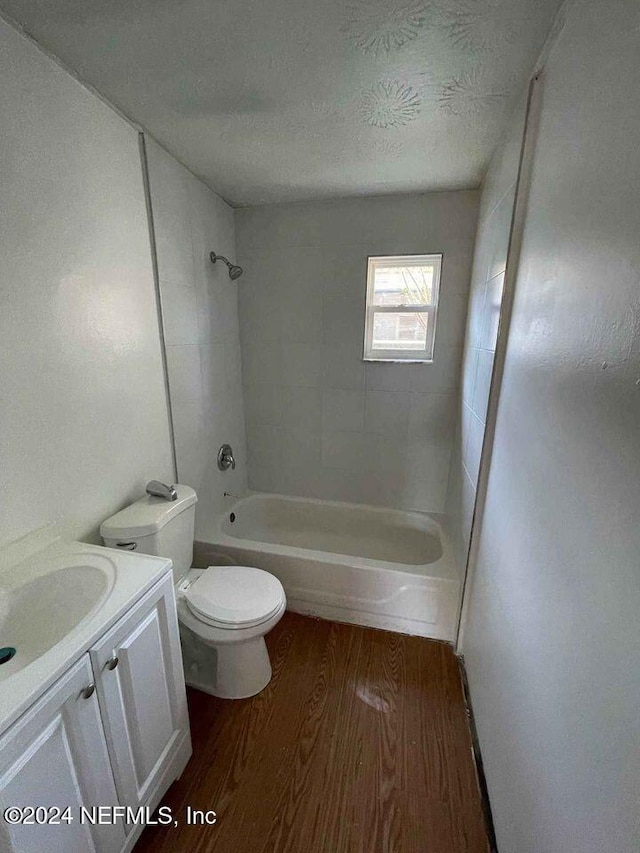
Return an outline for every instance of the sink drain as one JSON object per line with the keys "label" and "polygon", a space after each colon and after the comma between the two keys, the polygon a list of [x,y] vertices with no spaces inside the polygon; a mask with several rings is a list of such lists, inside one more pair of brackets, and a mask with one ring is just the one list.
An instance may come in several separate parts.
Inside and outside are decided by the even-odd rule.
{"label": "sink drain", "polygon": [[0,647],[0,665],[4,664],[11,660],[16,654],[16,649],[13,647]]}

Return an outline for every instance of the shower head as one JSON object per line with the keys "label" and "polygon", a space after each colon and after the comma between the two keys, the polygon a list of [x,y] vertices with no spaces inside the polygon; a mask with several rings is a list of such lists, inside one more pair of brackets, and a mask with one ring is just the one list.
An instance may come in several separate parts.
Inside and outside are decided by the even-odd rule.
{"label": "shower head", "polygon": [[243,268],[238,265],[234,265],[223,256],[219,255],[212,251],[210,254],[210,260],[214,265],[218,259],[222,261],[228,266],[230,280],[236,281],[243,273]]}

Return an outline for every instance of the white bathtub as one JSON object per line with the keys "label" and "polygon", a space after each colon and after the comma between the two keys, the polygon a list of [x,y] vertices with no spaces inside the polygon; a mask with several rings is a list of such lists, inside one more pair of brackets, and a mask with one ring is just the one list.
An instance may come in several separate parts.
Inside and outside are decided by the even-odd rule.
{"label": "white bathtub", "polygon": [[210,542],[196,542],[194,561],[198,567],[213,564],[223,556],[238,564],[257,566],[275,574],[285,587],[289,610],[336,620],[452,641],[460,591],[460,581],[447,536],[437,518],[425,514],[267,494],[255,494],[237,501],[217,522]]}

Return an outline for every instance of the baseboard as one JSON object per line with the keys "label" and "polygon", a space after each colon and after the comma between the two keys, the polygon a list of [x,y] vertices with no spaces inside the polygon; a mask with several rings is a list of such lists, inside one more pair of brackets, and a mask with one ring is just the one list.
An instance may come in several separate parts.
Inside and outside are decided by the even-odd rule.
{"label": "baseboard", "polygon": [[472,750],[473,754],[485,825],[491,853],[498,853],[497,841],[488,791],[478,736],[474,717],[466,669],[463,655],[458,656],[462,680],[465,705],[465,709],[468,717],[472,740]]}

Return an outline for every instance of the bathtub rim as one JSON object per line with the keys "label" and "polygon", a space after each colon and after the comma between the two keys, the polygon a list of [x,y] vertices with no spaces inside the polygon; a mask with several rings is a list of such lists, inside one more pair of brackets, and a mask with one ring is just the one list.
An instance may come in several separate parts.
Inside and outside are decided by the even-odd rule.
{"label": "bathtub rim", "polygon": [[[255,550],[262,553],[274,555],[283,554],[300,559],[320,559],[333,565],[348,565],[360,569],[393,571],[441,580],[460,582],[462,578],[455,560],[451,541],[447,532],[446,515],[442,513],[429,513],[363,504],[286,495],[280,493],[248,491],[245,495],[235,499],[233,504],[216,517],[213,529],[214,536],[197,537],[200,543],[213,546],[217,545],[245,550]],[[435,529],[440,538],[443,553],[438,560],[429,563],[415,564],[381,560],[341,553],[293,546],[284,544],[263,542],[259,539],[248,539],[232,536],[225,532],[222,525],[225,519],[242,504],[261,498],[275,498],[300,503],[364,510],[376,515],[390,515],[411,517]]]}

